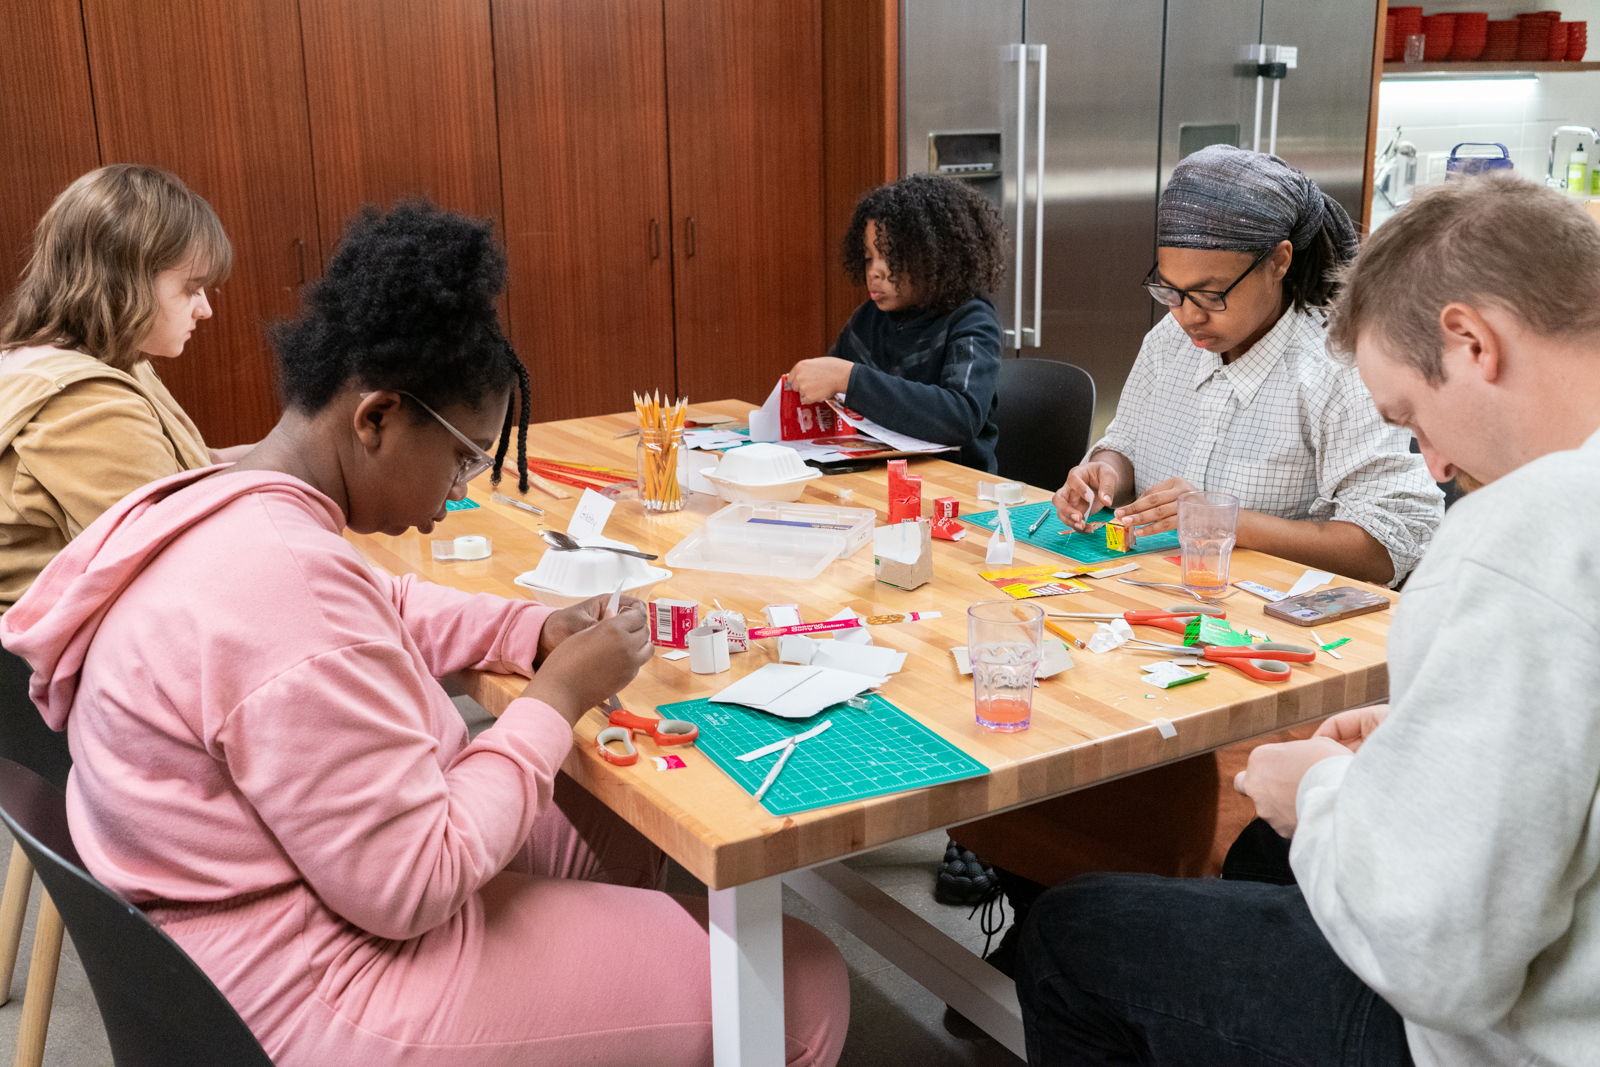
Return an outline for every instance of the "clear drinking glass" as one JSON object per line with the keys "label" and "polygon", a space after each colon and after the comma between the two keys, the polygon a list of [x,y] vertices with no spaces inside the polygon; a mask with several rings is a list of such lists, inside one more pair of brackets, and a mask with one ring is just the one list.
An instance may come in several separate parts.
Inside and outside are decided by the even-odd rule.
{"label": "clear drinking glass", "polygon": [[685,495],[678,481],[679,453],[682,447],[682,428],[664,430],[641,428],[637,450],[637,472],[640,498],[647,512],[656,513],[680,511],[685,505]]}
{"label": "clear drinking glass", "polygon": [[1219,597],[1227,590],[1231,550],[1235,546],[1239,500],[1231,494],[1211,492],[1189,492],[1178,497],[1178,530],[1182,555],[1183,585],[1202,596]]}
{"label": "clear drinking glass", "polygon": [[1412,34],[1405,37],[1403,63],[1420,63],[1424,60],[1426,41],[1426,34]]}
{"label": "clear drinking glass", "polygon": [[1041,658],[1044,611],[1040,606],[1008,600],[977,603],[968,608],[969,657],[973,670],[976,717],[978,724],[991,730],[1009,732],[1027,729],[1030,725],[1035,673]]}

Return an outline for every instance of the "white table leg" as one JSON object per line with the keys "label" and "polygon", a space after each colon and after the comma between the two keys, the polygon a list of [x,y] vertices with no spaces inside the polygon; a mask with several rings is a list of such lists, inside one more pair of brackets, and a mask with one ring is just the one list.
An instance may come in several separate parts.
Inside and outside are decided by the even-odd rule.
{"label": "white table leg", "polygon": [[709,927],[714,1067],[783,1067],[785,1054],[781,878],[771,877],[755,882],[709,893]]}

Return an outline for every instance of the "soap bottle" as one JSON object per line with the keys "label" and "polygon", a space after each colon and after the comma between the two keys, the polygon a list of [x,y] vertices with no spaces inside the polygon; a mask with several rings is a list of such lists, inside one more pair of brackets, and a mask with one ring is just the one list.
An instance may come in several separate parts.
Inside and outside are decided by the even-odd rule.
{"label": "soap bottle", "polygon": [[1580,141],[1570,155],[1567,173],[1567,188],[1569,195],[1576,197],[1586,197],[1589,184],[1589,170],[1585,145]]}

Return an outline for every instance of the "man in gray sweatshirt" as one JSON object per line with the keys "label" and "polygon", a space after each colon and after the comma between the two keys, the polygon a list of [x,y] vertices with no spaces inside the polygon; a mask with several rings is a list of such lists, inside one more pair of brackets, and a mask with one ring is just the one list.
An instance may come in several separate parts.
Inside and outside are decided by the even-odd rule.
{"label": "man in gray sweatshirt", "polygon": [[1406,588],[1390,631],[1391,707],[1353,710],[1331,718],[1311,740],[1257,748],[1236,784],[1278,833],[1294,838],[1289,856],[1299,886],[1106,875],[1070,881],[1040,899],[1025,931],[1017,980],[1032,1064],[1413,1064],[1441,1067],[1600,1066],[1600,472],[1600,228],[1558,193],[1511,177],[1455,181],[1419,197],[1370,238],[1335,304],[1329,344],[1350,352],[1385,419],[1414,432],[1436,480],[1465,471],[1487,486],[1454,506]]}

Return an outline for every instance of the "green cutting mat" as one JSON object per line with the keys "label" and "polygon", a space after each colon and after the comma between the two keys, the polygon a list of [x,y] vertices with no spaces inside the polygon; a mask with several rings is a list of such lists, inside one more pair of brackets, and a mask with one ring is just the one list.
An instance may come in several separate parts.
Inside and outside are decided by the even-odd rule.
{"label": "green cutting mat", "polygon": [[479,504],[469,498],[464,498],[460,500],[447,500],[446,503],[447,512],[452,512],[480,508]]}
{"label": "green cutting mat", "polygon": [[[1128,553],[1111,551],[1105,547],[1103,530],[1090,534],[1078,533],[1063,525],[1056,514],[1052,503],[1048,501],[1008,508],[1015,540],[1052,552],[1082,563],[1104,563],[1148,553],[1174,550],[1179,547],[1178,534],[1173,530],[1138,538],[1135,551]],[[958,516],[964,522],[989,530],[997,526],[997,510]],[[1027,529],[1047,510],[1050,514],[1036,533],[1029,535]],[[1105,521],[1113,518],[1113,512],[1102,509],[1089,521]]]}
{"label": "green cutting mat", "polygon": [[695,745],[752,796],[780,755],[779,751],[744,764],[736,756],[818,726],[824,715],[834,723],[826,732],[798,744],[780,776],[760,802],[771,815],[788,815],[820,807],[988,774],[988,768],[924,727],[878,694],[869,694],[866,710],[842,703],[806,719],[784,719],[738,705],[713,703],[702,699],[658,706],[661,717],[689,720],[701,729]]}

